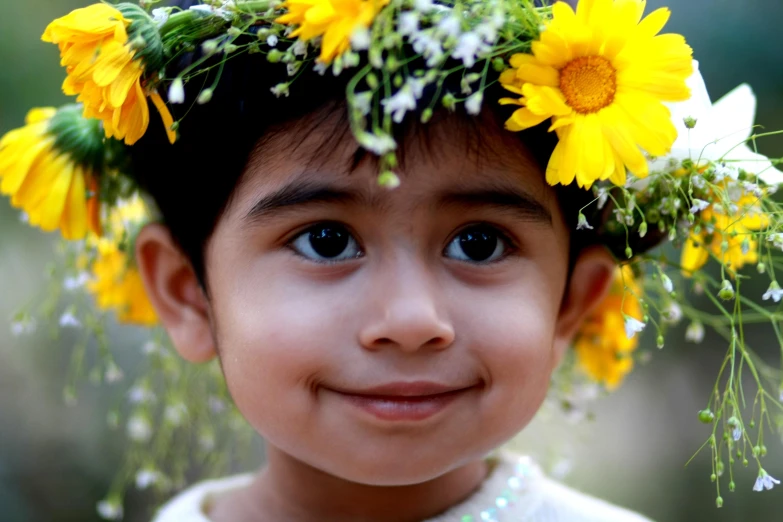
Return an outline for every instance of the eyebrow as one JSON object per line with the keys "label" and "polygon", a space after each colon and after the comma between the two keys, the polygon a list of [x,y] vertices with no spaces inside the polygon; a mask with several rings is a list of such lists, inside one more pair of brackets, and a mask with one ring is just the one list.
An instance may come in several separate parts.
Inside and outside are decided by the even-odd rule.
{"label": "eyebrow", "polygon": [[437,207],[451,206],[488,207],[507,212],[524,221],[552,224],[552,217],[551,212],[531,195],[524,191],[509,187],[496,187],[492,188],[473,190],[469,189],[443,192],[437,199]]}
{"label": "eyebrow", "polygon": [[310,181],[303,181],[299,182],[292,182],[276,191],[263,197],[257,201],[244,217],[243,221],[249,224],[278,215],[286,211],[292,211],[305,206],[323,204],[329,204],[370,203],[367,196],[359,192],[337,188],[333,186]]}
{"label": "eyebrow", "polygon": [[[349,190],[322,183],[310,181],[295,181],[259,199],[247,213],[242,221],[250,224],[279,215],[287,211],[295,211],[306,206],[324,204],[357,204],[368,207],[379,206],[379,200],[364,192]],[[497,187],[443,191],[436,196],[434,204],[436,208],[465,206],[472,207],[488,207],[507,212],[522,220],[551,224],[552,216],[549,210],[531,195],[524,191],[515,188],[502,186]]]}

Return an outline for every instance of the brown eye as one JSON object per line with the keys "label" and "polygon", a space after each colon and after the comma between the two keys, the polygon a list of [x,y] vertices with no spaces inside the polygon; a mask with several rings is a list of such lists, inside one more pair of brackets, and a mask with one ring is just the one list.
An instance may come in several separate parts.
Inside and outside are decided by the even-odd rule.
{"label": "brown eye", "polygon": [[508,249],[508,245],[502,234],[497,228],[484,224],[467,227],[455,236],[446,248],[445,255],[454,259],[476,263],[491,262],[502,258]]}
{"label": "brown eye", "polygon": [[311,260],[321,262],[340,261],[359,257],[361,253],[357,241],[346,227],[336,223],[321,223],[311,227],[295,238],[291,243],[291,247],[299,254]]}

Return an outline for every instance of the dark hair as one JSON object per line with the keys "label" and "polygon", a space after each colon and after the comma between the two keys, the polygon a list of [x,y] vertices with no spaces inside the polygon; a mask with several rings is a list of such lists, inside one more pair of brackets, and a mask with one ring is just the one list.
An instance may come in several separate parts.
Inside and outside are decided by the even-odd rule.
{"label": "dark hair", "polygon": [[[312,70],[306,71],[290,86],[290,97],[275,97],[269,87],[289,80],[285,64],[267,62],[266,55],[245,53],[228,59],[210,102],[203,105],[186,104],[172,107],[176,119],[187,113],[182,123],[177,144],[169,145],[157,114],[152,114],[149,128],[143,139],[130,148],[133,175],[139,184],[154,199],[171,234],[191,263],[202,284],[206,288],[204,253],[206,245],[220,216],[227,205],[252,153],[264,154],[263,145],[256,150],[257,144],[276,130],[294,124],[307,115],[322,114],[337,128],[335,140],[350,135],[345,104],[345,90],[350,74],[334,76],[328,72],[322,76]],[[516,134],[543,171],[556,144],[556,136],[542,125]],[[572,187],[558,187],[556,192],[570,230],[576,225],[577,210],[592,198],[590,192]],[[186,86],[186,100],[195,100],[202,88],[212,84],[214,72],[192,81]],[[167,76],[172,77],[201,56],[198,48],[167,67]],[[476,140],[482,140],[478,120],[459,110],[454,117],[441,112],[437,117],[457,118],[476,131],[468,131]],[[485,103],[492,116],[502,123],[512,111],[493,103]],[[396,131],[400,140],[410,135],[412,126],[417,126],[418,118],[410,117]],[[588,238],[588,234],[572,234],[572,259]],[[502,88],[495,81],[485,94],[485,99],[496,99],[503,95]],[[180,0],[172,3],[186,9],[200,1]],[[454,85],[444,85],[446,91],[459,92],[459,79],[455,78]]]}

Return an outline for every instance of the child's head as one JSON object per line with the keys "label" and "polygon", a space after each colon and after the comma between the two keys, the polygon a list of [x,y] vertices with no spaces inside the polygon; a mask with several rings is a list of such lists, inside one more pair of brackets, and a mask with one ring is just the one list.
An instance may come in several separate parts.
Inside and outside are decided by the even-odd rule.
{"label": "child's head", "polygon": [[[579,205],[579,192],[557,192],[545,182],[542,169],[554,144],[541,129],[515,134],[502,130],[504,116],[487,107],[478,117],[440,110],[427,125],[401,125],[401,186],[391,191],[377,186],[377,162],[354,142],[341,98],[345,85],[327,74],[313,83],[302,77],[294,84],[298,95],[279,99],[258,85],[270,85],[268,75],[286,74],[284,65],[267,63],[262,55],[249,55],[229,60],[212,102],[196,108],[185,118],[180,141],[172,148],[153,132],[133,149],[136,174],[161,207],[166,225],[149,225],[137,238],[137,259],[152,300],[178,351],[190,361],[204,361],[219,355],[229,388],[241,413],[274,448],[332,475],[364,484],[397,485],[426,481],[493,449],[527,425],[547,393],[549,379],[583,318],[601,298],[613,272],[613,258],[599,246],[576,245],[570,233]],[[202,86],[195,80],[189,94],[192,100]]]}

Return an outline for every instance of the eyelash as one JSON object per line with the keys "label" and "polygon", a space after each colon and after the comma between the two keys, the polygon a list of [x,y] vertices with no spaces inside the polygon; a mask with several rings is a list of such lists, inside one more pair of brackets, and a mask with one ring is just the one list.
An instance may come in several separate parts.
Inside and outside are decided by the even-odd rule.
{"label": "eyelash", "polygon": [[[357,234],[349,227],[343,223],[331,221],[324,221],[310,224],[294,233],[285,241],[284,246],[289,249],[296,255],[310,262],[325,265],[335,265],[353,259],[363,257],[365,253]],[[357,255],[346,259],[330,260],[317,260],[305,255],[295,247],[295,243],[306,233],[310,233],[319,227],[326,227],[330,225],[344,229],[356,244],[358,251]],[[519,252],[520,248],[517,241],[512,238],[510,233],[502,226],[490,222],[480,221],[463,225],[453,233],[450,236],[442,250],[443,257],[450,246],[460,235],[472,228],[483,226],[493,230],[497,237],[503,243],[505,250],[500,258],[489,261],[477,261],[457,259],[456,261],[476,266],[486,266],[504,261],[510,256]]]}

